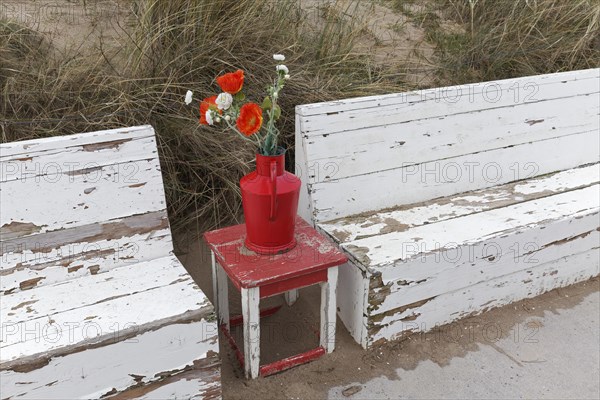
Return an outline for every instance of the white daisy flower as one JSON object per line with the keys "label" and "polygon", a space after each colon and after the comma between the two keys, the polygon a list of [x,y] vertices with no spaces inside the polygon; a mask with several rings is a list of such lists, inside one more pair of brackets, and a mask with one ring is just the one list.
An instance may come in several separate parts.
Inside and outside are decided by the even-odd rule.
{"label": "white daisy flower", "polygon": [[185,98],[185,104],[188,105],[192,102],[193,98],[193,92],[190,90],[189,89],[186,93]]}
{"label": "white daisy flower", "polygon": [[283,61],[285,60],[285,56],[281,54],[274,54],[273,57],[274,60],[279,61]]}

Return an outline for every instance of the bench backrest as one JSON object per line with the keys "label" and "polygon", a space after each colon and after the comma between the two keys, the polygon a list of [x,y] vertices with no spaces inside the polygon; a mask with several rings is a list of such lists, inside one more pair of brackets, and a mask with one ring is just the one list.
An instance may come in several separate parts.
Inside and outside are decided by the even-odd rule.
{"label": "bench backrest", "polygon": [[379,96],[356,98],[332,102],[303,105],[296,107],[296,171],[303,181],[299,212],[305,219],[318,222],[405,204],[409,204],[506,183],[599,161],[600,69],[591,69]]}
{"label": "bench backrest", "polygon": [[100,273],[125,264],[135,263],[168,255],[172,248],[161,172],[153,127],[142,126],[10,143],[0,145],[0,248],[1,266],[0,295],[59,282],[83,275]]}

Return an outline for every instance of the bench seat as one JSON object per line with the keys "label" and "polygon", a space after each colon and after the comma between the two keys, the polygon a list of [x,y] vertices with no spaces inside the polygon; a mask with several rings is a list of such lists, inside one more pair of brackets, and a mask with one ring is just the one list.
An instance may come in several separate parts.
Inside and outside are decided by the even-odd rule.
{"label": "bench seat", "polygon": [[[423,311],[434,306],[431,302],[446,302],[453,291],[464,291],[484,282],[492,282],[475,289],[484,291],[484,303],[495,306],[507,303],[512,297],[510,293],[500,296],[492,289],[497,284],[494,280],[499,278],[521,280],[524,285],[548,275],[561,279],[551,265],[558,258],[584,253],[598,245],[600,238],[598,223],[600,207],[600,164],[592,164],[535,178],[453,196],[319,223],[319,227],[341,246],[371,280],[367,306],[371,317],[371,324],[367,328],[375,342],[380,336],[378,332],[393,323],[411,323],[401,331],[423,330],[422,324],[446,322],[438,316],[430,319],[431,313]],[[587,279],[598,274],[598,264],[591,262],[572,266],[577,272],[568,275],[571,282]],[[480,304],[465,303],[465,308],[448,317],[447,322],[456,317],[456,313],[469,314],[469,310],[485,310]],[[483,300],[472,298],[475,302]]]}

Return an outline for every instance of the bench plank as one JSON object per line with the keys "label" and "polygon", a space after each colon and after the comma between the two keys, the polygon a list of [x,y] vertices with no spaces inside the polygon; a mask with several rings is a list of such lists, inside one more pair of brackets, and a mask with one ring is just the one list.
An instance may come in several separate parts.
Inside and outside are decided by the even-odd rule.
{"label": "bench plank", "polygon": [[[513,181],[573,168],[598,161],[600,157],[600,138],[597,130],[584,133],[518,145],[411,166],[309,185],[308,189],[312,208],[312,219],[317,222],[328,221],[366,212],[394,207],[399,205],[416,203],[466,192],[505,184]],[[544,154],[544,157],[534,159],[531,154]],[[301,205],[298,210],[306,213],[306,205]],[[557,147],[564,151],[557,152]]]}
{"label": "bench plank", "polygon": [[600,271],[599,259],[599,249],[597,247],[586,252],[560,258],[551,262],[504,276],[459,290],[429,298],[424,301],[406,307],[403,311],[394,313],[376,322],[372,322],[365,328],[368,332],[367,337],[370,345],[387,340],[397,339],[414,332],[423,332],[456,320],[481,313],[493,308],[502,306],[522,299],[534,297],[551,290],[584,281],[598,275]]}
{"label": "bench plank", "polygon": [[174,249],[165,212],[147,214],[108,222],[103,224],[93,224],[68,230],[49,233],[6,241],[0,246],[2,261],[0,268],[0,293],[8,294],[27,289],[51,284],[78,277],[105,272],[121,265],[127,265],[168,255]]}
{"label": "bench plank", "polygon": [[[439,110],[448,111],[444,114],[457,113],[467,113],[496,106],[520,104],[535,101],[594,93],[598,88],[597,83],[600,76],[600,68],[581,70],[476,83],[377,96],[368,96],[296,106],[296,114],[304,118],[303,133],[320,135],[318,128],[327,117],[344,113],[356,116],[350,125],[356,129],[371,126],[372,120],[360,119],[364,112],[381,111],[395,118],[394,122],[426,118],[442,114]],[[361,126],[361,120],[367,123]]]}
{"label": "bench plank", "polygon": [[[211,312],[212,306],[206,297],[201,294],[193,281],[174,281],[170,284],[121,297],[119,293],[112,293],[113,299],[76,308],[60,313],[2,326],[3,343],[0,347],[2,351],[2,368],[9,368],[11,361],[23,362],[32,358],[49,357],[84,347],[92,343],[103,343],[113,341],[118,337],[151,330],[171,323],[193,319]],[[177,302],[170,301],[175,293],[177,297]]]}
{"label": "bench plank", "polygon": [[348,217],[321,223],[318,225],[340,244],[349,243],[357,239],[380,235],[384,233],[407,230],[414,227],[443,221],[454,218],[510,205],[529,200],[538,199],[562,192],[583,188],[600,182],[600,164],[596,164],[585,166],[530,179],[515,182],[449,197],[435,199],[420,203],[407,205],[356,216]]}
{"label": "bench plank", "polygon": [[[11,324],[29,321],[42,317],[49,317],[67,311],[100,303],[112,298],[116,292],[121,297],[161,287],[166,283],[181,282],[192,282],[192,278],[185,270],[175,256],[169,256],[129,266],[122,266],[105,273],[91,275],[53,285],[49,285],[30,290],[23,291],[18,295],[14,294],[3,299],[0,309],[1,315],[6,316],[5,323]],[[87,320],[93,320],[97,317],[102,318],[102,316],[96,316]]]}
{"label": "bench plank", "polygon": [[[0,235],[3,240],[71,228],[98,222],[164,210],[166,209],[159,159],[153,159],[99,167],[92,172],[47,176],[40,180],[32,179],[4,182],[0,194],[0,200],[4,206],[10,208],[11,213],[2,213],[0,220]],[[39,193],[53,193],[41,200]],[[106,200],[119,198],[118,203]],[[48,210],[61,210],[61,212],[48,212]],[[44,202],[44,207],[40,207],[40,201]]]}
{"label": "bench plank", "polygon": [[[98,143],[120,142],[125,142],[141,138],[154,137],[154,129],[149,125],[106,130],[63,136],[59,136],[13,142],[3,143],[0,148],[0,161],[8,161],[16,157],[20,158],[29,156],[33,153],[39,153],[49,151],[53,152],[57,150],[74,148],[86,145],[94,145],[88,148],[92,152],[96,152],[106,147],[102,145],[97,146]],[[119,148],[119,146],[114,147],[111,143],[110,148]]]}
{"label": "bench plank", "polygon": [[[380,125],[381,114],[374,115],[372,125],[359,130],[354,126],[345,131],[334,133],[329,131],[318,137],[311,136],[306,142],[307,152],[311,154],[310,161],[315,164],[314,172],[305,177],[312,184],[334,179],[340,179],[469,154],[590,131],[599,131],[600,122],[597,117],[600,101],[600,91],[598,87],[593,95],[562,98],[519,105],[511,104],[501,108],[491,108],[466,115],[462,114],[444,115],[398,123]],[[332,124],[332,130],[340,126],[340,120]],[[398,113],[397,116],[412,116],[412,113]],[[591,102],[588,96],[593,96],[596,100]],[[564,113],[564,109],[570,109],[570,113]]]}
{"label": "bench plank", "polygon": [[54,399],[77,398],[98,398],[104,395],[136,390],[138,394],[145,392],[161,393],[162,382],[172,383],[185,377],[194,378],[195,395],[207,394],[206,398],[214,398],[215,392],[220,395],[220,364],[218,356],[218,332],[215,321],[202,320],[186,324],[173,324],[151,331],[142,333],[130,339],[53,358],[48,364],[32,369],[4,370],[0,372],[0,379],[3,384],[3,398],[35,398]]}
{"label": "bench plank", "polygon": [[[413,228],[408,230],[355,240],[342,246],[364,265],[370,268],[381,269],[396,262],[405,261],[424,252],[446,250],[452,247],[474,243],[492,238],[496,238],[522,229],[545,225],[554,220],[558,221],[572,218],[583,219],[584,216],[597,214],[600,207],[600,197],[599,184],[588,187],[492,210]],[[420,251],[415,253],[415,243]],[[402,246],[403,243],[410,246]]]}

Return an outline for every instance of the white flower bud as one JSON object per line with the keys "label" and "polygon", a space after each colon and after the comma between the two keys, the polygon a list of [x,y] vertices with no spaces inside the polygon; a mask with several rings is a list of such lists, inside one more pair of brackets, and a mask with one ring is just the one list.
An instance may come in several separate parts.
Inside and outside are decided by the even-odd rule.
{"label": "white flower bud", "polygon": [[274,54],[273,57],[274,60],[279,61],[283,61],[285,60],[285,56],[281,54]]}
{"label": "white flower bud", "polygon": [[226,121],[230,121],[231,119],[232,118],[228,115],[227,115],[224,117]]}
{"label": "white flower bud", "polygon": [[276,70],[279,72],[283,72],[284,74],[288,74],[289,72],[289,70],[286,65],[281,64],[276,66]]}
{"label": "white flower bud", "polygon": [[290,79],[290,75],[288,74],[287,73],[284,77],[284,79],[289,80]]}
{"label": "white flower bud", "polygon": [[212,112],[211,110],[207,110],[205,114],[205,116],[206,120],[209,125],[213,125],[214,123],[213,119]]}
{"label": "white flower bud", "polygon": [[192,102],[193,98],[193,92],[190,90],[189,89],[186,93],[185,98],[185,104],[188,105]]}

